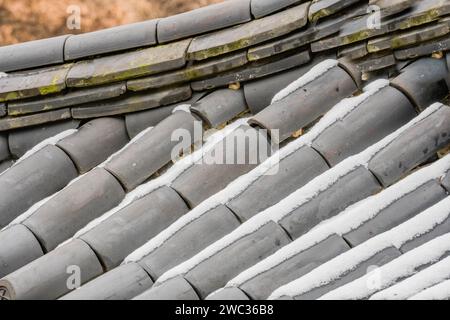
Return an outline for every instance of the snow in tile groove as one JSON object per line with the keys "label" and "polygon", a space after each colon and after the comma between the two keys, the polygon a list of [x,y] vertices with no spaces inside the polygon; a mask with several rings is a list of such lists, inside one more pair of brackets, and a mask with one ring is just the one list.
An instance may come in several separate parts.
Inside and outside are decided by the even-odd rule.
{"label": "snow in tile groove", "polygon": [[[394,284],[398,281],[407,277],[411,276],[416,273],[425,266],[438,261],[445,255],[450,253],[450,233],[449,233],[432,240],[425,244],[413,250],[408,252],[391,262],[381,267],[376,271],[380,274],[379,281],[376,286],[368,286],[373,275],[370,273],[356,280],[338,288],[328,293],[320,298],[322,300],[362,299],[370,297],[373,294]],[[445,203],[446,208],[440,205],[440,209],[450,211],[450,198]]]}
{"label": "snow in tile groove", "polygon": [[274,206],[263,211],[243,224],[237,229],[220,240],[206,248],[195,256],[163,274],[157,282],[158,284],[181,274],[185,274],[194,268],[203,261],[208,259],[219,251],[229,246],[236,241],[258,230],[271,221],[278,222],[286,216],[304,204],[312,200],[319,194],[334,184],[341,178],[347,175],[361,166],[367,167],[369,162],[376,154],[382,150],[404,132],[416,124],[440,109],[447,106],[437,103],[431,106],[407,124],[359,154],[348,158],[344,161],[313,180]]}
{"label": "snow in tile groove", "polygon": [[[400,225],[386,232],[376,236],[344,253],[323,264],[307,274],[292,282],[281,287],[273,292],[269,299],[276,299],[283,296],[297,296],[306,293],[314,288],[322,286],[332,282],[338,279],[361,263],[368,260],[373,256],[387,248],[392,247],[400,248],[402,244],[414,238],[430,231],[450,217],[450,196],[439,203]],[[433,252],[429,252],[423,256],[425,260],[432,261],[431,254],[438,258],[442,256],[442,250],[450,250],[450,242],[445,238],[447,242],[447,246]],[[416,249],[408,253],[410,257],[416,255],[417,259],[421,255],[422,249],[418,251]],[[368,290],[366,284],[364,289]]]}
{"label": "snow in tile groove", "polygon": [[422,291],[446,280],[450,279],[450,256],[421,271],[397,284],[377,293],[370,298],[372,300],[405,300],[414,295]]}
{"label": "snow in tile groove", "polygon": [[450,280],[446,280],[434,286],[424,290],[421,292],[409,298],[408,300],[446,300],[450,299]]}
{"label": "snow in tile groove", "polygon": [[307,134],[292,142],[273,155],[263,163],[248,173],[238,178],[231,183],[224,189],[206,200],[188,213],[146,244],[131,254],[125,259],[125,263],[138,261],[159,247],[170,238],[178,231],[200,218],[204,214],[222,204],[225,204],[243,192],[257,180],[278,165],[280,161],[286,158],[303,147],[311,144],[322,132],[335,123],[342,120],[352,111],[377,92],[389,84],[387,80],[379,80],[370,84],[364,89],[364,93],[355,97],[344,99],[339,103],[318,122]]}
{"label": "snow in tile groove", "polygon": [[295,81],[290,84],[285,88],[275,95],[271,102],[272,104],[277,102],[285,98],[294,92],[308,84],[318,78],[324,74],[329,70],[339,65],[339,61],[331,59],[327,59],[313,67],[311,70]]}
{"label": "snow in tile groove", "polygon": [[432,165],[415,172],[398,183],[384,190],[378,194],[365,199],[348,208],[338,215],[323,222],[309,232],[288,245],[282,248],[271,256],[245,271],[230,281],[226,287],[238,286],[266,271],[273,268],[294,256],[308,249],[325,240],[334,234],[343,235],[359,227],[368,221],[376,217],[380,212],[388,207],[398,200],[422,186],[430,181],[439,179],[450,170],[450,155],[441,159]]}

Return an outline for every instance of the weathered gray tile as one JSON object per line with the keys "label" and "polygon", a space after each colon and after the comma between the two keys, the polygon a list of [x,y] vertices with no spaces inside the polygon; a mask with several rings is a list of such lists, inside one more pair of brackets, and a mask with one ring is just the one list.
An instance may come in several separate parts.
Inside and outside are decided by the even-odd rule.
{"label": "weathered gray tile", "polygon": [[243,301],[250,300],[250,298],[240,289],[236,287],[228,287],[223,289],[222,289],[208,296],[205,300],[216,300],[223,301],[228,300],[239,301]]}
{"label": "weathered gray tile", "polygon": [[313,0],[311,5],[309,9],[308,17],[310,22],[317,22],[318,20],[335,14],[341,10],[360,1],[358,0]]}
{"label": "weathered gray tile", "polygon": [[167,281],[160,285],[156,286],[140,295],[134,298],[134,300],[180,300],[191,301],[200,300],[196,292],[190,283],[180,276],[178,276]]}
{"label": "weathered gray tile", "polygon": [[348,22],[341,27],[339,36],[325,39],[312,43],[311,46],[313,52],[317,52],[349,44],[398,30],[403,30],[426,24],[436,20],[450,12],[450,3],[445,0],[428,0],[418,2],[411,10],[389,19],[382,21],[379,28],[372,28],[367,24],[368,16],[363,16]]}
{"label": "weathered gray tile", "polygon": [[160,122],[172,114],[173,110],[178,106],[182,104],[186,104],[191,105],[195,103],[207,94],[207,92],[200,92],[198,93],[194,93],[190,99],[177,103],[163,107],[153,108],[149,110],[138,112],[126,114],[126,125],[128,134],[130,138],[134,138],[136,136],[141,132],[147,128],[156,126]]}
{"label": "weathered gray tile", "polygon": [[73,91],[63,95],[59,95],[46,98],[40,98],[30,101],[26,101],[12,102],[8,104],[8,113],[12,116],[45,111],[68,107],[101,100],[105,100],[117,97],[126,92],[126,87],[125,83],[114,84],[114,85],[91,88]]}
{"label": "weathered gray tile", "polygon": [[74,119],[83,119],[107,116],[123,114],[150,109],[182,101],[190,98],[192,94],[191,90],[189,86],[184,86],[182,87],[166,89],[154,92],[135,94],[124,97],[117,100],[113,100],[100,103],[96,103],[72,108],[72,115]]}
{"label": "weathered gray tile", "polygon": [[201,60],[209,58],[248,47],[286,34],[302,27],[306,25],[307,21],[307,10],[310,3],[306,3],[298,6],[264,18],[252,21],[243,25],[223,30],[213,33],[198,37],[193,39],[187,53],[189,60]]}
{"label": "weathered gray tile", "polygon": [[369,53],[373,53],[388,50],[392,48],[392,37],[393,36],[389,35],[388,36],[384,36],[372,39],[367,42],[367,50]]}
{"label": "weathered gray tile", "polygon": [[376,236],[393,228],[410,219],[447,197],[447,195],[445,191],[435,179],[422,185],[411,192],[401,197],[379,212],[372,218],[343,236],[352,247],[354,247]]}
{"label": "weathered gray tile", "polygon": [[449,76],[444,59],[423,58],[412,63],[403,69],[401,71],[400,75],[391,81],[391,85],[394,86],[407,95],[419,110],[424,110],[434,103],[442,100],[447,96],[450,89],[446,83]]}
{"label": "weathered gray tile", "polygon": [[60,92],[66,88],[65,80],[69,69],[71,65],[63,65],[63,66],[47,68],[30,71],[13,73],[5,77],[0,78],[0,102],[4,101],[8,101],[47,95]]}
{"label": "weathered gray tile", "polygon": [[346,270],[347,272],[342,273],[338,279],[334,279],[330,282],[324,284],[322,283],[312,287],[302,294],[295,296],[295,300],[314,300],[335,289],[361,277],[367,274],[368,268],[372,266],[376,266],[380,267],[401,256],[401,252],[395,247],[389,247],[373,255],[366,260],[362,261],[351,270]]}
{"label": "weathered gray tile", "polygon": [[4,172],[10,168],[11,168],[14,163],[14,160],[10,160],[12,159],[8,160],[7,160],[0,162],[0,174],[4,173]]}
{"label": "weathered gray tile", "polygon": [[39,143],[64,131],[72,129],[77,129],[81,121],[75,120],[66,120],[68,121],[63,121],[36,126],[33,127],[15,130],[9,132],[8,139],[9,148],[13,157],[18,158],[22,156],[28,151]]}
{"label": "weathered gray tile", "polygon": [[366,42],[363,42],[341,48],[339,48],[338,52],[338,56],[341,57],[346,57],[352,60],[353,60],[365,57],[368,53]]}
{"label": "weathered gray tile", "polygon": [[72,87],[81,87],[90,86],[120,81],[153,74],[176,69],[185,66],[185,54],[190,42],[190,39],[181,41],[126,53],[103,57],[87,61],[82,61],[74,64],[67,76],[67,86]]}
{"label": "weathered gray tile", "polygon": [[291,242],[285,231],[275,222],[271,221],[260,228],[256,231],[238,239],[228,246],[220,250],[216,250],[208,259],[204,259],[193,268],[185,274],[185,278],[196,290],[196,291],[203,299],[216,290],[225,286],[226,283],[243,271],[261,261],[277,251],[284,246]]}
{"label": "weathered gray tile", "polygon": [[414,59],[419,57],[431,55],[432,53],[450,50],[450,36],[445,36],[445,37],[429,41],[429,42],[422,43],[416,46],[411,47],[394,51],[395,57],[399,60]]}
{"label": "weathered gray tile", "polygon": [[378,53],[374,53],[362,59],[361,62],[358,62],[358,66],[362,73],[377,71],[396,65],[396,60],[393,53],[387,52],[388,53],[382,52]]}
{"label": "weathered gray tile", "polygon": [[325,189],[300,206],[295,209],[278,222],[289,234],[293,239],[297,239],[325,220],[333,217],[348,207],[366,198],[379,192],[382,188],[372,173],[363,166],[357,166],[337,180],[334,184],[331,184]]}
{"label": "weathered gray tile", "polygon": [[61,109],[59,110],[46,112],[23,116],[17,117],[7,117],[0,119],[0,131],[4,131],[9,130],[16,129],[38,125],[46,123],[55,122],[61,120],[70,119],[71,117],[70,109]]}
{"label": "weathered gray tile", "polygon": [[[221,205],[206,212],[198,218],[192,221],[173,234],[170,238],[139,261],[139,263],[155,280],[167,271],[197,254],[208,246],[239,227],[240,223],[234,214],[225,205]],[[200,233],[203,237],[197,237]]]}
{"label": "weathered gray tile", "polygon": [[157,44],[156,31],[157,20],[150,20],[141,22],[130,24],[120,26],[82,34],[70,36],[66,41],[64,48],[64,59],[67,61],[86,57],[129,49]]}
{"label": "weathered gray tile", "polygon": [[9,158],[10,158],[10,153],[8,143],[8,137],[5,133],[5,135],[1,134],[3,135],[0,135],[0,162]]}
{"label": "weathered gray tile", "polygon": [[72,291],[67,287],[68,275],[67,271],[72,266],[76,266],[80,268],[80,284],[84,284],[102,274],[103,270],[94,252],[81,240],[76,239],[34,261],[22,268],[8,275],[0,281],[0,289],[5,290],[5,295],[8,300],[53,300]]}
{"label": "weathered gray tile", "polygon": [[382,16],[383,17],[385,17],[393,15],[401,12],[412,7],[412,6],[418,2],[418,0],[370,0],[369,3],[370,6],[377,6],[379,9]]}
{"label": "weathered gray tile", "polygon": [[248,62],[246,52],[240,52],[242,53],[233,54],[215,59],[208,60],[205,62],[201,62],[188,67],[185,69],[173,72],[153,76],[129,81],[127,83],[127,89],[134,91],[139,91],[147,89],[152,89],[199,79],[243,66]]}
{"label": "weathered gray tile", "polygon": [[447,192],[450,192],[450,174],[448,171],[444,178],[443,176],[441,181],[442,185],[446,188]]}
{"label": "weathered gray tile", "polygon": [[304,146],[280,161],[277,173],[272,175],[263,175],[257,179],[238,195],[227,202],[226,205],[238,216],[241,221],[246,221],[266,209],[276,204],[283,199],[305,185],[313,179],[328,170],[329,166],[321,155],[309,146]]}
{"label": "weathered gray tile", "polygon": [[137,263],[129,263],[120,266],[112,270],[89,282],[78,289],[64,296],[60,300],[78,301],[79,300],[85,301],[90,300],[110,300],[114,301],[125,300],[129,300],[142,293],[153,285],[153,281],[145,271]]}
{"label": "weathered gray tile", "polygon": [[203,98],[191,107],[191,111],[199,116],[209,127],[214,128],[226,123],[247,110],[247,103],[246,103],[243,90],[220,89],[222,90],[217,90]]}
{"label": "weathered gray tile", "polygon": [[[120,204],[125,196],[125,193],[119,182],[109,172],[102,168],[96,168],[69,185],[36,210],[31,216],[22,223],[29,228],[38,239],[42,247],[47,253],[57,247],[57,246],[71,237],[78,231],[90,222]],[[20,247],[16,249],[20,252]]]}
{"label": "weathered gray tile", "polygon": [[0,103],[0,117],[2,117],[6,115],[7,113],[7,109],[6,104],[2,103]]}
{"label": "weathered gray tile", "polygon": [[84,241],[96,252],[104,267],[108,271],[118,267],[127,256],[164,230],[188,212],[189,210],[182,198],[170,187],[164,186],[143,197],[127,206],[110,217],[85,234],[79,237]]}
{"label": "weathered gray tile", "polygon": [[250,0],[229,0],[223,2],[202,7],[198,9],[161,19],[158,23],[157,34],[159,43],[164,43],[201,34],[247,22],[251,20],[250,5]]}
{"label": "weathered gray tile", "polygon": [[310,55],[308,50],[294,55],[282,58],[257,61],[244,67],[221,74],[216,75],[215,77],[194,82],[191,85],[193,90],[198,91],[210,90],[219,87],[226,86],[230,84],[243,82],[259,78],[293,68],[305,64],[310,61]]}
{"label": "weathered gray tile", "polygon": [[406,124],[416,116],[414,107],[406,96],[398,90],[388,85],[362,103],[350,113],[339,121],[325,129],[312,143],[313,148],[319,152],[327,161],[330,165],[334,166],[349,157],[363,151],[372,145]]}
{"label": "weathered gray tile", "polygon": [[262,272],[255,275],[251,278],[238,286],[253,300],[266,300],[274,290],[299,278],[321,265],[347,251],[350,250],[350,246],[346,243],[342,237],[335,234],[322,241],[284,260],[278,259],[277,264],[270,269],[266,269]]}
{"label": "weathered gray tile", "polygon": [[[295,132],[311,123],[327,112],[337,103],[344,98],[350,96],[358,90],[355,82],[351,76],[345,70],[337,66],[292,93],[283,99],[272,104],[250,119],[248,123],[270,130],[276,129],[279,130],[279,137],[272,137],[273,140],[278,143],[286,140]],[[297,101],[302,101],[301,105]]]}
{"label": "weathered gray tile", "polygon": [[64,63],[64,44],[68,36],[65,35],[53,38],[39,40],[1,47],[0,48],[0,71],[7,72],[32,68],[61,63]]}
{"label": "weathered gray tile", "polygon": [[281,10],[292,5],[299,4],[308,0],[251,0],[251,9],[252,15],[256,18],[260,18],[264,16],[268,15]]}
{"label": "weathered gray tile", "polygon": [[442,148],[446,146],[450,143],[450,107],[443,106],[405,131],[377,154],[369,161],[368,168],[386,188],[399,180],[415,168],[422,164]]}
{"label": "weathered gray tile", "polygon": [[[19,223],[0,232],[0,240],[2,244],[0,247],[0,279],[23,266],[39,258],[44,254],[38,241],[29,229]],[[18,252],[17,248],[23,248],[18,255]]]}
{"label": "weathered gray tile", "polygon": [[0,176],[0,216],[0,227],[4,227],[36,203],[51,195],[65,187],[68,183],[78,175],[75,167],[69,157],[60,149],[50,144],[14,166]]}
{"label": "weathered gray tile", "polygon": [[76,166],[80,174],[86,173],[96,166],[102,163],[110,156],[122,148],[129,142],[124,119],[116,118],[102,118],[95,119],[85,124],[75,133],[59,141],[56,145],[67,153]]}
{"label": "weathered gray tile", "polygon": [[179,154],[184,148],[180,146],[179,141],[173,141],[172,136],[173,130],[182,129],[187,130],[190,134],[191,144],[195,143],[197,139],[202,138],[194,134],[194,125],[198,120],[189,113],[182,111],[177,111],[161,122],[135,142],[129,145],[120,153],[114,156],[105,166],[122,184],[129,192],[145,181],[171,161],[172,154]]}

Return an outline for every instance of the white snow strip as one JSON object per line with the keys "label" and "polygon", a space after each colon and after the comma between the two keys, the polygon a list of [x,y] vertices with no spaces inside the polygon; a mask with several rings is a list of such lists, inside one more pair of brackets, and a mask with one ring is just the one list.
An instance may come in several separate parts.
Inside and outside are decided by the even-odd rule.
{"label": "white snow strip", "polygon": [[182,111],[187,113],[191,113],[190,109],[191,107],[191,105],[189,104],[183,104],[179,105],[173,109],[172,114],[178,111]]}
{"label": "white snow strip", "polygon": [[0,72],[0,78],[4,78],[8,77],[8,74],[3,72]]}
{"label": "white snow strip", "polygon": [[272,100],[272,104],[281,100],[285,98],[289,95],[311,82],[318,78],[324,74],[329,70],[337,66],[339,61],[331,59],[327,59],[311,68],[311,70],[298,79],[276,94]]}
{"label": "white snow strip", "polygon": [[273,268],[294,256],[310,248],[323,241],[334,234],[343,235],[359,227],[366,222],[374,218],[383,210],[406,195],[412,192],[428,182],[437,179],[450,170],[450,155],[441,159],[432,165],[416,172],[402,180],[398,183],[384,190],[378,194],[363,200],[348,208],[338,215],[325,221],[303,236],[277,251],[276,253],[243,272],[228,283],[226,287],[240,286],[240,285],[262,273]]}
{"label": "white snow strip", "polygon": [[[157,282],[160,283],[177,276],[186,273],[200,263],[244,236],[254,232],[271,221],[277,222],[302,205],[310,201],[322,192],[334,184],[341,178],[361,166],[367,166],[369,161],[379,152],[401,134],[408,129],[431,114],[444,107],[442,104],[434,104],[410,122],[382,140],[368,148],[356,156],[351,157],[314,179],[302,188],[298,190],[274,206],[263,211],[243,224],[237,229],[220,240],[205,249],[190,259],[163,274]],[[232,183],[240,183],[238,179]],[[226,189],[217,195],[222,195]]]}
{"label": "white snow strip", "polygon": [[[334,290],[321,297],[320,300],[346,300],[363,299],[369,297],[374,293],[389,287],[404,278],[412,275],[418,272],[420,268],[434,262],[438,261],[442,256],[450,251],[450,233],[440,236],[417,248],[404,254],[398,258],[381,267],[377,271],[379,277],[375,283],[371,282],[374,274],[370,273],[356,280]],[[450,202],[446,201],[447,209],[450,208]]]}
{"label": "white snow strip", "polygon": [[427,289],[415,295],[408,299],[409,300],[449,300],[450,298],[450,280],[447,280],[443,282]]}
{"label": "white snow strip", "polygon": [[44,140],[25,153],[24,155],[13,164],[13,167],[17,165],[31,156],[45,147],[49,145],[55,145],[61,140],[77,132],[79,130],[75,129],[70,129],[65,131],[64,131],[54,136]]}
{"label": "white snow strip", "polygon": [[[330,283],[340,278],[341,276],[385,249],[393,246],[399,248],[405,242],[430,231],[450,217],[450,197],[447,198],[404,223],[386,232],[374,237],[352,249],[323,264],[304,276],[278,289],[271,295],[271,299],[276,299],[282,296],[296,296],[307,292],[313,289]],[[307,234],[303,239],[308,238]],[[308,237],[314,237],[312,234]],[[415,250],[410,251],[415,253]]]}
{"label": "white snow strip", "polygon": [[377,293],[370,298],[372,300],[405,300],[422,291],[446,280],[450,279],[450,257],[447,257],[422,271],[384,290]]}
{"label": "white snow strip", "polygon": [[282,160],[286,158],[301,148],[311,144],[317,137],[323,131],[335,123],[341,120],[362,103],[377,92],[389,84],[389,82],[384,80],[379,80],[370,84],[364,89],[364,93],[359,96],[342,100],[315,125],[308,133],[284,147],[259,166],[248,173],[238,178],[231,183],[223,190],[206,200],[188,213],[146,244],[128,256],[124,261],[126,263],[138,261],[159,247],[177,232],[209,211],[214,208],[229,201],[240,194],[260,177],[266,174],[276,166]]}
{"label": "white snow strip", "polygon": [[[85,227],[76,233],[75,238],[77,238],[91,230],[99,224],[133,202],[149,194],[155,190],[163,186],[170,186],[175,179],[197,162],[220,141],[239,127],[247,122],[249,118],[244,118],[236,121],[230,125],[208,137],[202,148],[187,156],[177,162],[165,173],[161,176],[146,183],[141,185],[131,192],[127,194],[123,201],[116,207],[107,212],[98,218],[93,220]],[[145,133],[144,131],[140,136],[142,137]]]}

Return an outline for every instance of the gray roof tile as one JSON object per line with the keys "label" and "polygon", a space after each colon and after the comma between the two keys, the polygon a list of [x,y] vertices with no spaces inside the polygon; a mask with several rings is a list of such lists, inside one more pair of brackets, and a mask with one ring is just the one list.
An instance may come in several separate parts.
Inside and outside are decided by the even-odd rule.
{"label": "gray roof tile", "polygon": [[131,264],[122,265],[101,276],[63,297],[59,300],[114,300],[112,301],[131,299],[147,290],[153,285],[153,281],[145,271],[135,263],[129,263]]}
{"label": "gray roof tile", "polygon": [[6,77],[0,78],[0,101],[9,101],[47,95],[60,92],[66,88],[66,84],[65,83],[67,74],[71,65],[63,65],[63,66],[47,68],[24,72],[19,72],[11,74]]}
{"label": "gray roof tile", "polygon": [[47,139],[65,131],[78,128],[80,123],[78,120],[66,120],[40,126],[36,126],[25,128],[20,129],[9,132],[8,139],[9,149],[13,157],[18,158],[22,157],[25,153],[41,142]]}
{"label": "gray roof tile", "polygon": [[247,22],[251,20],[250,5],[250,0],[229,0],[187,12],[161,19],[158,24],[157,33],[159,42],[164,43],[224,28]]}
{"label": "gray roof tile", "polygon": [[122,83],[112,85],[90,88],[89,89],[72,91],[62,95],[58,95],[45,98],[40,98],[29,101],[10,102],[8,105],[8,113],[13,116],[51,110],[66,107],[70,107],[91,102],[111,99],[119,96],[126,92],[126,85]]}
{"label": "gray roof tile", "polygon": [[253,16],[257,18],[261,18],[262,17],[273,13],[290,6],[299,4],[308,0],[251,0],[251,11]]}
{"label": "gray roof tile", "polygon": [[53,38],[38,40],[12,45],[0,47],[0,71],[4,72],[8,72],[32,68],[55,64],[62,63],[64,62],[64,48],[65,42],[68,37],[67,35]]}
{"label": "gray roof tile", "polygon": [[147,89],[158,88],[170,85],[177,84],[200,79],[243,66],[248,62],[246,52],[241,52],[239,53],[233,54],[226,56],[208,60],[204,62],[196,63],[181,70],[134,80],[129,80],[127,83],[127,88],[132,91],[139,91]]}
{"label": "gray roof tile", "polygon": [[[45,203],[28,218],[22,223],[29,228],[38,239],[45,251],[48,252],[54,249],[60,244],[72,236],[79,230],[91,221],[119,204],[126,195],[119,182],[108,172],[102,168],[96,168],[65,188],[55,196]],[[16,246],[18,251],[22,250],[21,246]]]}
{"label": "gray roof tile", "polygon": [[191,106],[191,112],[197,115],[210,127],[218,127],[226,123],[247,110],[247,105],[245,99],[243,90],[220,89],[222,90],[217,90],[203,98]]}
{"label": "gray roof tile", "polygon": [[[49,145],[35,153],[0,176],[0,213],[0,227],[4,227],[37,202],[51,195],[65,187],[69,182],[77,176],[77,172],[71,160],[62,150],[55,146]],[[21,183],[16,182],[21,181]]]}
{"label": "gray roof tile", "polygon": [[0,119],[0,131],[4,131],[21,128],[29,127],[37,125],[44,124],[51,122],[56,122],[62,120],[71,119],[71,114],[70,109],[61,109],[53,111],[45,112],[29,115],[18,117],[7,117]]}
{"label": "gray roof tile", "polygon": [[121,210],[117,212],[102,223],[80,237],[83,240],[95,251],[102,264],[107,271],[119,266],[123,259],[123,257],[128,255],[165,229],[189,211],[182,198],[170,187],[164,186],[143,197]]}
{"label": "gray roof tile", "polygon": [[[300,88],[286,98],[274,103],[262,111],[250,120],[250,123],[269,130],[275,129],[279,129],[279,137],[280,143],[290,137],[293,133],[307,125],[327,112],[339,101],[357,91],[356,84],[346,71],[339,67],[334,67],[322,75],[311,82]],[[302,104],[297,102],[302,100]]]}
{"label": "gray roof tile", "polygon": [[150,20],[101,30],[93,32],[70,36],[66,41],[64,48],[64,57],[66,61],[82,58],[129,49],[154,45],[157,43],[156,34],[156,27],[158,20]]}
{"label": "gray roof tile", "polygon": [[0,161],[2,161],[7,159],[10,157],[10,153],[8,143],[8,136],[3,134],[1,135],[0,136]]}
{"label": "gray roof tile", "polygon": [[[32,299],[36,296],[40,296],[42,300],[49,299],[54,299],[59,297],[67,292],[67,271],[69,267],[74,266],[73,260],[76,260],[76,264],[83,272],[80,273],[81,277],[81,285],[102,274],[102,268],[95,254],[86,243],[77,239],[69,243],[32,262],[24,267],[0,280],[0,289],[5,289],[7,293],[6,298],[14,300],[18,298],[25,299]],[[35,285],[43,282],[47,284],[43,287]],[[56,279],[54,276],[55,273],[59,275]]]}
{"label": "gray roof tile", "polygon": [[[233,213],[225,205],[219,205],[194,220],[176,232],[165,242],[160,246],[156,248],[139,261],[139,264],[155,279],[159,278],[165,272],[190,258],[208,246],[234,230],[241,224]],[[200,233],[203,237],[197,237]]]}
{"label": "gray roof tile", "polygon": [[119,81],[176,69],[184,66],[186,62],[185,58],[185,54],[191,40],[187,39],[182,41],[121,54],[97,58],[92,60],[85,61],[81,61],[73,65],[67,77],[66,83],[70,87],[82,87],[102,84]]}
{"label": "gray roof tile", "polygon": [[350,6],[360,1],[361,0],[314,0],[310,6],[308,15],[309,21],[313,22],[317,22],[318,20],[335,14],[341,10]]}
{"label": "gray roof tile", "polygon": [[[0,269],[0,279],[12,272],[39,258],[44,254],[38,241],[30,230],[26,227],[20,224],[18,224],[7,228],[0,233],[0,240],[2,244],[0,248],[0,265],[2,266]],[[18,248],[22,248],[19,252]]]}
{"label": "gray roof tile", "polygon": [[103,118],[99,119],[95,119],[85,124],[75,133],[63,139],[57,143],[57,146],[63,150],[69,155],[76,166],[80,174],[86,173],[96,166],[103,162],[112,154],[116,152],[126,145],[129,141],[124,120],[119,118]]}
{"label": "gray roof tile", "polygon": [[191,86],[185,85],[184,86],[166,89],[162,89],[158,91],[143,92],[139,94],[124,96],[116,100],[104,101],[100,103],[92,103],[72,108],[72,117],[75,119],[86,119],[109,116],[135,112],[150,109],[183,101],[190,98],[192,94],[190,87]]}
{"label": "gray roof tile", "polygon": [[201,60],[245,48],[271,39],[275,37],[284,35],[290,32],[305,26],[307,22],[307,10],[310,3],[305,3],[293,8],[261,19],[255,20],[243,25],[223,30],[203,36],[194,38],[188,50],[187,55],[190,60]]}
{"label": "gray roof tile", "polygon": [[279,287],[292,281],[306,274],[313,269],[343,253],[350,249],[349,245],[339,235],[332,235],[323,241],[297,254],[262,273],[246,281],[239,286],[252,300],[264,300],[268,298],[272,292]]}
{"label": "gray roof tile", "polygon": [[296,67],[304,64],[310,61],[310,55],[308,51],[302,51],[304,52],[297,53],[290,56],[284,56],[280,59],[270,59],[257,61],[244,67],[221,74],[215,76],[204,80],[196,81],[191,84],[193,90],[199,91],[208,90],[229,85],[230,84],[243,82],[260,78]]}
{"label": "gray roof tile", "polygon": [[450,108],[446,106],[442,106],[441,108],[419,122],[414,126],[408,129],[372,158],[369,163],[368,167],[377,177],[384,186],[389,186],[400,179],[413,169],[427,160],[442,148],[450,143],[450,136],[449,132],[450,124]]}

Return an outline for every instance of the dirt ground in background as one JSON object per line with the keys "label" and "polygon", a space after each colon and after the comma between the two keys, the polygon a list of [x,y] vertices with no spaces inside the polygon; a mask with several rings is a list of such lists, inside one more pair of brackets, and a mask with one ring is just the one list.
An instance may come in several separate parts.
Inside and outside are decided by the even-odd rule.
{"label": "dirt ground in background", "polygon": [[[69,33],[74,34],[87,32],[118,25],[167,16],[186,11],[210,4],[219,2],[223,0],[0,0],[0,46],[9,44],[50,37]],[[72,5],[78,5],[81,10],[81,30],[70,30],[65,26],[68,17],[67,8]]]}

